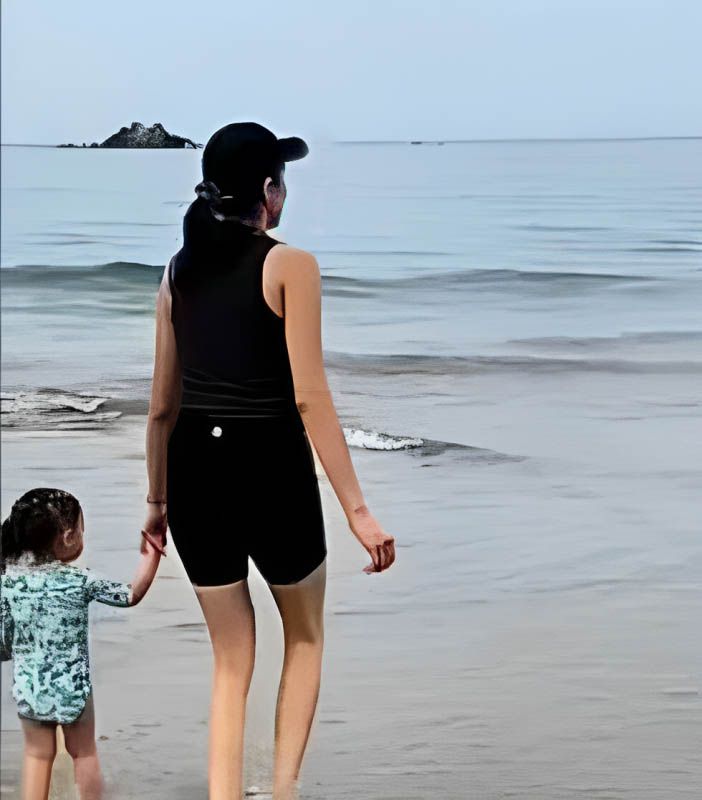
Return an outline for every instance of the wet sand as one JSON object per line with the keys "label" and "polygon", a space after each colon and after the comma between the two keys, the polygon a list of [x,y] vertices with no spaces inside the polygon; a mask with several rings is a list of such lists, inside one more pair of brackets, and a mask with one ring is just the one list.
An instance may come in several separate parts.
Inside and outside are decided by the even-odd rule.
{"label": "wet sand", "polygon": [[[528,458],[482,459],[463,449],[441,453],[352,451],[369,503],[399,540],[397,565],[386,575],[364,576],[365,555],[348,532],[326,479],[321,481],[329,543],[329,576],[323,689],[302,780],[302,797],[318,800],[361,798],[396,800],[529,798],[535,800],[664,800],[697,798],[702,780],[702,645],[699,635],[702,552],[693,507],[699,478],[690,449],[678,465],[663,445],[648,463],[639,457],[634,439],[618,441],[621,457],[596,466],[597,440],[576,457],[568,450],[570,429],[562,422],[559,442],[548,441]],[[92,650],[100,752],[113,797],[123,800],[147,797],[204,800],[210,657],[207,633],[196,601],[172,546],[149,596],[134,610],[94,607]],[[34,485],[55,485],[75,492],[86,514],[86,564],[107,575],[128,580],[135,562],[146,485],[143,457],[144,416],[126,415],[101,431],[3,431],[3,514],[16,494]],[[247,786],[269,787],[276,682],[282,658],[281,630],[272,599],[252,568],[252,588],[258,623],[257,660],[247,719]],[[9,664],[2,665],[2,798],[18,798],[19,726],[9,694]],[[502,407],[504,440],[515,442],[514,429],[523,430],[520,446],[530,451],[529,433],[520,419],[508,424]],[[489,408],[475,408],[475,429],[489,430]]]}

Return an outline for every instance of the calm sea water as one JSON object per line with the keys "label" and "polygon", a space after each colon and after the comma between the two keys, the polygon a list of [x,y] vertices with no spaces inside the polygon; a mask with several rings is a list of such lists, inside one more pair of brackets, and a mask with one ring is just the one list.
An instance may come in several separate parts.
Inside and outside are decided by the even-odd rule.
{"label": "calm sea water", "polygon": [[[698,637],[702,547],[699,536],[700,439],[702,412],[702,140],[651,141],[316,145],[310,158],[288,167],[289,201],[277,237],[316,253],[323,273],[325,358],[341,418],[353,446],[398,451],[353,450],[370,503],[398,538],[398,563],[386,580],[365,583],[355,567],[356,549],[333,552],[329,652],[320,730],[307,767],[320,781],[311,798],[492,798],[657,800],[696,797],[702,775],[702,646]],[[2,319],[3,423],[17,459],[34,446],[42,465],[70,464],[66,477],[94,480],[106,528],[95,554],[111,569],[119,556],[127,572],[132,554],[113,528],[123,507],[130,453],[88,479],[85,469],[105,448],[99,436],[118,430],[127,412],[146,410],[152,358],[154,299],[164,265],[181,242],[181,221],[198,179],[200,152],[82,151],[5,147],[3,151]],[[4,500],[34,473],[26,462],[21,476],[5,466]],[[75,441],[40,438],[61,428],[82,430]],[[132,440],[111,438],[115,452]]]}
{"label": "calm sea water", "polygon": [[[669,369],[671,359],[689,360],[702,332],[702,140],[667,141],[476,143],[436,145],[318,145],[309,160],[288,166],[289,201],[278,237],[316,253],[324,276],[326,348],[330,367],[365,373],[418,371],[451,378],[482,372],[579,371],[602,368],[602,359],[622,361],[622,369]],[[164,264],[181,243],[181,220],[198,179],[199,151],[70,151],[47,148],[4,147],[3,152],[2,238],[5,423],[31,423],[35,412],[62,403],[67,397],[50,397],[53,389],[103,395],[144,392],[127,382],[149,378],[153,300]],[[407,434],[419,434],[396,419],[391,427]],[[372,410],[360,404],[359,421]],[[451,440],[463,441],[460,424]]]}

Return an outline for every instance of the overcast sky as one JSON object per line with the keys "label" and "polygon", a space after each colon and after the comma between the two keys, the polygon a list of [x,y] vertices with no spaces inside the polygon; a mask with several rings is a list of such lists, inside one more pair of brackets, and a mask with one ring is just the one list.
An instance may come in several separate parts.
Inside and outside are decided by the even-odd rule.
{"label": "overcast sky", "polygon": [[258,119],[280,133],[332,139],[423,139],[688,135],[702,135],[702,105],[700,101],[702,6],[700,0],[366,0],[267,0],[261,3],[232,0],[120,0],[114,3],[79,0],[6,0],[2,4],[2,132],[4,143],[98,142],[131,121],[162,122],[169,130],[201,141],[226,121]]}

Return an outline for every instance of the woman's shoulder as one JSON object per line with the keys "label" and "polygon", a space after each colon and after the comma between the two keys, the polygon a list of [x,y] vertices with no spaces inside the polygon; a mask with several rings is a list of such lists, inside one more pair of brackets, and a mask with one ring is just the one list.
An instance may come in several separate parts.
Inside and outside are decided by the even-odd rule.
{"label": "woman's shoulder", "polygon": [[270,257],[279,259],[290,260],[295,259],[303,261],[311,261],[316,263],[316,258],[311,252],[294,246],[282,241],[276,240],[276,246],[270,252]]}
{"label": "woman's shoulder", "polygon": [[303,280],[308,279],[317,280],[320,274],[318,262],[314,255],[310,252],[281,242],[271,250],[267,258],[271,269],[282,280]]}

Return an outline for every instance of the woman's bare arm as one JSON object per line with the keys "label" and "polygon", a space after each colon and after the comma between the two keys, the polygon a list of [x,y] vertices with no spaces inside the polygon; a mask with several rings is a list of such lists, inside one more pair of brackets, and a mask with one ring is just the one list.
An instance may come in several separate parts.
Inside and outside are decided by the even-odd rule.
{"label": "woman's bare arm", "polygon": [[[167,265],[157,295],[156,316],[155,354],[151,393],[146,432],[146,462],[148,481],[148,495],[151,500],[166,500],[166,469],[168,441],[179,412],[181,399],[181,371],[176,344],[175,334],[171,320],[171,297]],[[166,526],[166,508],[165,504],[148,503],[147,518],[143,528],[147,531],[161,535],[165,544]]]}
{"label": "woman's bare arm", "polygon": [[350,528],[372,557],[373,563],[365,571],[380,571],[390,566],[395,559],[394,538],[385,532],[367,507],[338,418],[324,368],[321,329],[321,277],[316,259],[310,253],[280,244],[273,249],[268,257],[271,261],[271,285],[278,285],[281,289],[286,341],[294,384],[296,401],[302,420],[318,454],[323,467],[346,515]]}

